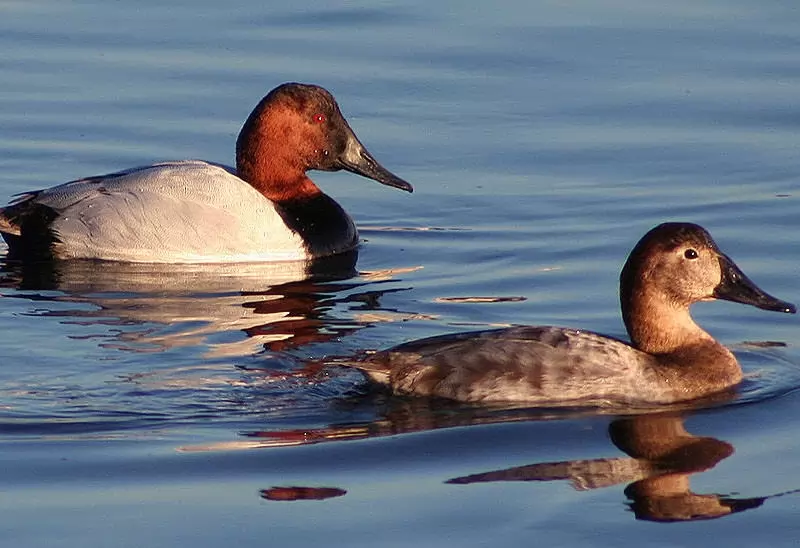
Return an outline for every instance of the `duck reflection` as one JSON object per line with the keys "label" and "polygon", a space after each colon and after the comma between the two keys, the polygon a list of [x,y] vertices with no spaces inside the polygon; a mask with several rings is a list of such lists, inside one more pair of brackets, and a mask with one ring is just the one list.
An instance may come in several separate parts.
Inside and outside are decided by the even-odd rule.
{"label": "duck reflection", "polygon": [[[798,492],[793,490],[766,496],[740,498],[716,493],[699,494],[692,491],[690,481],[692,475],[708,471],[735,452],[730,443],[711,437],[696,436],[685,429],[684,420],[687,409],[656,414],[649,413],[613,419],[608,426],[609,437],[615,446],[626,453],[627,457],[545,462],[452,478],[444,482],[451,485],[467,485],[492,482],[522,482],[569,481],[576,490],[583,491],[627,484],[624,492],[628,499],[627,505],[638,520],[674,522],[713,519],[760,507],[767,499]],[[270,432],[250,432],[237,449],[299,445],[369,438],[464,425],[577,418],[588,414],[582,410],[472,409],[450,402],[438,402],[434,408],[424,409],[425,401],[420,399],[399,400],[390,397],[391,409],[383,419],[362,426],[352,425],[314,430]],[[222,449],[218,447],[197,447],[193,450]]]}
{"label": "duck reflection", "polygon": [[395,289],[374,289],[381,281],[363,275],[359,280],[345,283],[356,275],[357,252],[307,262],[293,263],[190,265],[137,264],[89,261],[56,261],[44,263],[8,263],[0,266],[0,287],[16,290],[5,294],[34,301],[60,303],[53,307],[40,306],[35,315],[62,317],[70,323],[107,327],[105,333],[90,335],[102,340],[100,346],[138,352],[160,352],[168,349],[198,345],[205,347],[204,357],[243,356],[266,350],[283,351],[339,338],[364,326],[351,318],[333,318],[328,314],[333,308],[353,302],[360,308],[370,303],[378,309],[380,296]]}
{"label": "duck reflection", "polygon": [[312,500],[324,500],[342,496],[346,494],[345,490],[337,488],[325,487],[309,487],[297,486],[281,487],[278,486],[260,490],[261,498],[272,501],[289,501]]}
{"label": "duck reflection", "polygon": [[637,519],[662,522],[687,521],[716,518],[761,506],[768,497],[738,498],[714,494],[695,494],[690,487],[691,475],[709,470],[735,452],[732,444],[713,438],[693,435],[685,429],[683,417],[679,415],[644,415],[614,420],[609,427],[609,435],[615,445],[631,457],[608,458],[541,463],[449,479],[448,484],[468,484],[503,481],[543,481],[568,480],[577,490],[587,490],[628,483],[625,492],[630,501],[629,505]]}

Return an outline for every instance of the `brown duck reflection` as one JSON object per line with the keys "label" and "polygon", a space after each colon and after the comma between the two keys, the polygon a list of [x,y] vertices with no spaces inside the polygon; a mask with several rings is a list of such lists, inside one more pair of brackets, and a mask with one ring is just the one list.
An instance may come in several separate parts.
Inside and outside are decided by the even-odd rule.
{"label": "brown duck reflection", "polygon": [[[699,494],[692,491],[690,481],[692,475],[709,470],[734,453],[734,448],[730,443],[711,437],[696,436],[687,431],[684,425],[685,408],[657,414],[650,413],[614,419],[609,426],[610,440],[629,457],[547,462],[453,478],[445,482],[452,485],[464,485],[492,482],[536,482],[566,480],[578,491],[628,484],[624,492],[629,500],[628,505],[637,519],[661,522],[673,522],[712,519],[759,507],[768,499],[798,492],[793,490],[767,496],[739,498],[720,494]],[[471,408],[450,402],[416,398],[406,399],[389,398],[389,410],[383,419],[364,425],[350,425],[311,430],[265,431],[246,433],[248,441],[236,442],[226,449],[247,449],[336,442],[385,436],[466,425],[576,418],[597,413],[578,410],[514,409]],[[186,447],[182,450],[220,450],[226,447],[208,446],[204,447]],[[272,496],[271,500],[284,500]]]}
{"label": "brown duck reflection", "polygon": [[275,486],[260,491],[261,498],[272,501],[280,501],[284,502],[289,501],[314,500],[319,501],[342,496],[346,494],[345,490],[333,487],[313,487],[293,486],[285,487]]}
{"label": "brown duck reflection", "polygon": [[[335,307],[345,305],[349,310],[380,309],[380,295],[401,289],[379,289],[382,279],[375,280],[367,274],[352,282],[345,281],[357,275],[355,268],[357,252],[301,263],[194,265],[137,264],[89,261],[59,261],[35,264],[5,264],[0,269],[0,286],[18,290],[20,298],[35,301],[60,303],[57,307],[38,306],[37,315],[64,318],[66,322],[104,327],[102,333],[88,335],[99,340],[101,346],[136,352],[159,352],[173,348],[201,345],[207,348],[205,357],[240,356],[253,354],[262,350],[284,351],[341,337],[366,326],[350,315],[335,317],[328,313]],[[64,307],[62,303],[75,303],[74,307]]]}
{"label": "brown duck reflection", "polygon": [[502,481],[543,481],[568,480],[577,490],[586,490],[628,483],[625,493],[630,500],[629,505],[637,519],[663,522],[686,521],[717,518],[761,506],[767,497],[737,498],[714,494],[695,494],[690,487],[690,475],[709,470],[734,452],[733,445],[714,438],[691,435],[685,428],[681,415],[643,415],[615,420],[608,426],[612,442],[631,457],[541,463],[449,479],[450,484],[467,484]]}

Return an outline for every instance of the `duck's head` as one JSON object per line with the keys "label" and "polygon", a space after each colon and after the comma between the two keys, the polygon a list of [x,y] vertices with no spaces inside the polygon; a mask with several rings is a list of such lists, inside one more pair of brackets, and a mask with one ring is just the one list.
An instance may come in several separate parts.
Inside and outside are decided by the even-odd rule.
{"label": "duck's head", "polygon": [[[307,84],[287,83],[274,89],[255,107],[242,128],[237,141],[237,171],[241,177],[272,199],[291,198],[293,193],[303,194],[303,189],[292,188],[299,181],[306,185],[313,185],[304,175],[309,170],[337,171],[343,169],[372,179],[385,185],[412,192],[412,186],[383,167],[363,146],[343,116],[333,96],[322,87]],[[305,190],[312,191],[316,188],[310,186]]]}
{"label": "duck's head", "polygon": [[[635,246],[623,268],[620,278],[620,294],[626,325],[630,326],[631,303],[646,295],[645,302],[662,304],[675,309],[687,309],[693,302],[721,299],[750,305],[767,310],[791,313],[797,312],[794,305],[771,296],[753,283],[729,257],[722,253],[708,232],[697,224],[672,222],[659,225],[649,231]],[[636,310],[640,315],[646,311]]]}

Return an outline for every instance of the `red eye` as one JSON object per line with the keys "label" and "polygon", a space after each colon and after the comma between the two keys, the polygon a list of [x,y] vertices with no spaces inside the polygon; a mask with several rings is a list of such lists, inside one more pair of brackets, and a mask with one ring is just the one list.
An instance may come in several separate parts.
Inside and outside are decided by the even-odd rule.
{"label": "red eye", "polygon": [[325,115],[321,114],[316,114],[313,118],[315,123],[321,124],[321,123],[325,122],[326,118]]}

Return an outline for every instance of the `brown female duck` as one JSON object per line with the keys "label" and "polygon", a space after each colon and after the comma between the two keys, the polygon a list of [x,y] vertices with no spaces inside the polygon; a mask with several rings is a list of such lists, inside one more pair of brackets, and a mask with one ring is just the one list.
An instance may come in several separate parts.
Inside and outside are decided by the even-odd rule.
{"label": "brown female duck", "polygon": [[548,326],[511,328],[439,336],[406,343],[375,354],[361,362],[347,364],[363,370],[372,380],[390,387],[395,393],[440,397],[469,402],[521,402],[537,405],[609,405],[648,403],[662,404],[694,399],[728,389],[741,381],[743,373],[734,355],[693,321],[689,309],[694,302],[721,299],[752,305],[767,310],[795,313],[795,306],[766,294],[747,278],[729,257],[722,253],[707,231],[698,225],[686,223],[664,223],[652,229],[636,244],[620,274],[620,295],[622,314],[631,343],[588,331]]}

